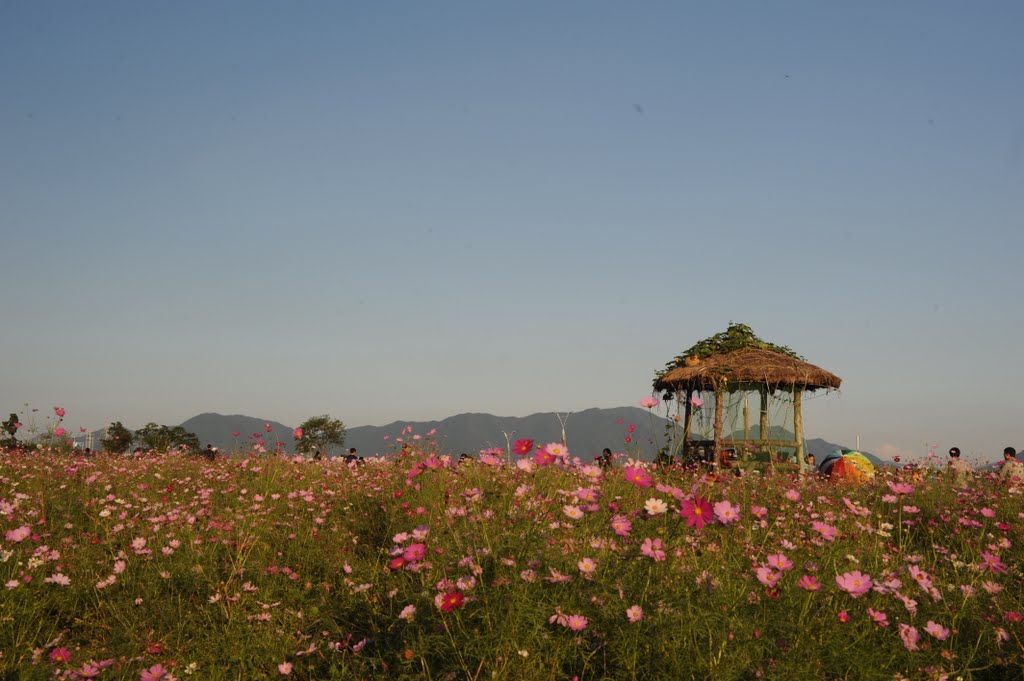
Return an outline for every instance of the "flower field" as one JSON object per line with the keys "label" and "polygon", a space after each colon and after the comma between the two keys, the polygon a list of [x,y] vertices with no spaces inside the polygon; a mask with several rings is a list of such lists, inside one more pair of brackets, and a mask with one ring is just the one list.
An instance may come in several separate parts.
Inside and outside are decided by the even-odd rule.
{"label": "flower field", "polygon": [[494,452],[463,464],[414,448],[406,456],[346,464],[341,458],[317,462],[274,455],[206,459],[171,454],[130,457],[10,453],[0,459],[0,677],[27,679],[373,679],[824,679],[1021,678],[1024,662],[1023,497],[988,473],[957,490],[941,472],[883,472],[866,485],[850,486],[812,476],[715,474],[620,460],[609,469],[579,463],[561,445],[537,448],[520,440],[510,463]]}

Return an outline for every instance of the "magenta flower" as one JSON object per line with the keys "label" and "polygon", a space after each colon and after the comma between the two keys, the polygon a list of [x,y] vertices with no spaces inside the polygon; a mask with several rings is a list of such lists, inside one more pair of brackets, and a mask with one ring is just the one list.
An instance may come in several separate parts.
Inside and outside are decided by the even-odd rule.
{"label": "magenta flower", "polygon": [[57,417],[62,418],[65,416],[65,409],[58,407],[54,407],[54,411]]}
{"label": "magenta flower", "polygon": [[63,647],[53,648],[48,657],[50,661],[54,663],[66,663],[71,661],[72,655],[69,649]]}
{"label": "magenta flower", "polygon": [[59,427],[55,429],[53,433],[55,437],[60,437],[64,435],[66,431],[63,427]]}
{"label": "magenta flower", "polygon": [[701,529],[711,521],[713,516],[713,510],[711,505],[705,498],[696,495],[693,500],[683,500],[679,513],[686,521],[686,525],[697,529]]}
{"label": "magenta flower", "polygon": [[528,455],[533,449],[535,440],[525,438],[516,440],[512,448],[514,452],[520,455]]}
{"label": "magenta flower", "polygon": [[870,576],[859,571],[853,571],[836,576],[836,582],[840,589],[846,592],[854,598],[858,598],[869,592],[873,585]]}
{"label": "magenta flower", "polygon": [[426,545],[422,543],[412,543],[405,550],[402,557],[409,562],[421,561],[424,559],[426,552]]}
{"label": "magenta flower", "polygon": [[304,432],[302,428],[298,428],[293,429],[293,437],[297,440],[301,440]]}
{"label": "magenta flower", "polygon": [[651,487],[653,484],[653,479],[648,473],[641,468],[637,467],[626,467],[624,470],[624,476],[626,480],[639,487]]}
{"label": "magenta flower", "polygon": [[1007,573],[1007,566],[1003,563],[998,555],[997,555],[982,551],[981,554],[983,561],[978,565],[983,569],[987,569],[993,572],[1005,574]]}

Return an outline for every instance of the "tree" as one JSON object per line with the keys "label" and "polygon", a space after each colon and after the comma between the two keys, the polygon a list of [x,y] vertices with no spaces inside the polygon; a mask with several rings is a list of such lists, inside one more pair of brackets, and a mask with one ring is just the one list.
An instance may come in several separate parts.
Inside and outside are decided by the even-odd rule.
{"label": "tree", "polygon": [[[328,414],[309,418],[296,429],[296,450],[302,453],[309,453],[317,451],[321,451],[325,454],[329,453],[331,446],[341,447],[344,443],[346,435],[346,428],[342,421],[331,418]],[[301,430],[301,437],[298,437],[298,430]]]}
{"label": "tree", "polygon": [[165,451],[175,448],[186,446],[194,453],[198,453],[200,446],[198,436],[180,426],[169,427],[150,422],[138,430],[134,436],[140,447],[147,450]]}
{"label": "tree", "polygon": [[19,426],[17,414],[11,413],[9,419],[2,423],[2,434],[0,434],[0,449],[14,449],[18,447],[16,432]]}
{"label": "tree", "polygon": [[123,426],[121,422],[113,422],[107,427],[106,432],[100,443],[103,451],[112,453],[121,454],[127,452],[133,442],[134,436],[132,431]]}

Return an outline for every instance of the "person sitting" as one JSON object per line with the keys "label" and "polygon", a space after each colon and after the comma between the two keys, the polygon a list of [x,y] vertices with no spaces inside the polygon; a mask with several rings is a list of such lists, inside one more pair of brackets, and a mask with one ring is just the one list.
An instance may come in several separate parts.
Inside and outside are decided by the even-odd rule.
{"label": "person sitting", "polygon": [[1012,447],[1006,447],[1003,453],[1004,459],[1000,473],[1000,480],[1008,482],[1014,486],[1024,483],[1024,464],[1016,459],[1016,450]]}

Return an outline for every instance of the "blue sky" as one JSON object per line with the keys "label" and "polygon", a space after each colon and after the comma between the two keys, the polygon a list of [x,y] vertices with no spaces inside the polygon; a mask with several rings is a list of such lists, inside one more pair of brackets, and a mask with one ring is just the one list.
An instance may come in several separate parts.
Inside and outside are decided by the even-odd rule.
{"label": "blue sky", "polygon": [[8,303],[0,341],[0,409],[65,406],[69,425],[177,423],[199,412],[242,413],[292,424],[325,411],[352,425],[435,419],[466,411],[511,415],[630,405],[649,393],[653,371],[691,344],[738,320],[844,378],[842,391],[810,402],[806,432],[882,453],[920,453],[933,443],[994,459],[1005,445],[1023,446],[1021,254],[1024,249],[1024,51],[1021,3],[411,3],[94,3],[6,2],[0,8],[0,287]]}

